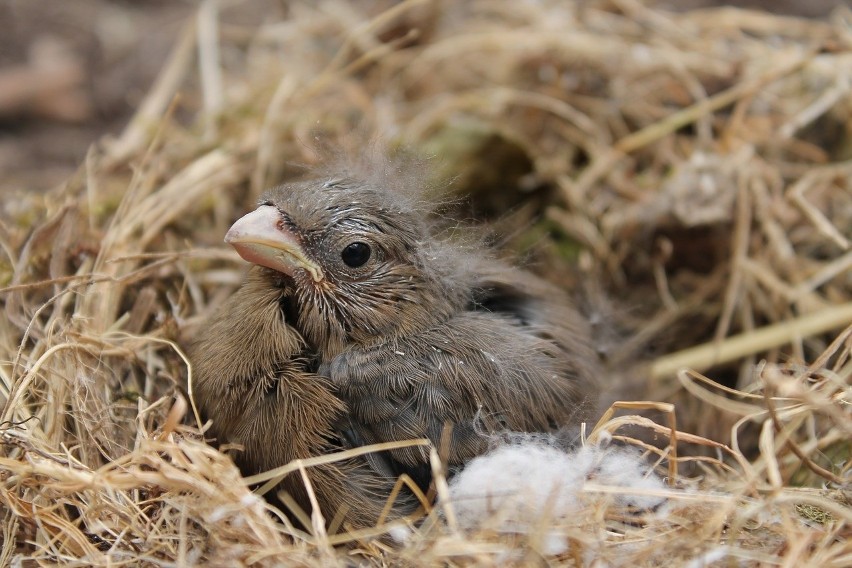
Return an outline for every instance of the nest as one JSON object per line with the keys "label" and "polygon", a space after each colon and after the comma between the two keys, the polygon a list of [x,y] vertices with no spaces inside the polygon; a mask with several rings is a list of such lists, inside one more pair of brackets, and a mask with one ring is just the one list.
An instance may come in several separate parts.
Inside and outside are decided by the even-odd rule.
{"label": "nest", "polygon": [[[0,563],[99,566],[189,564],[492,564],[497,562],[650,566],[712,564],[848,566],[850,559],[849,456],[852,313],[852,12],[842,7],[822,21],[727,8],[672,13],[634,0],[445,3],[410,0],[404,2],[292,4],[286,18],[254,28],[228,23],[228,10],[206,2],[179,40],[156,82],[123,133],[94,145],[76,174],[53,192],[6,198],[0,230],[0,297],[7,316],[0,321],[0,513],[3,531]],[[670,482],[667,513],[625,517],[611,507],[612,488],[589,484],[587,515],[547,522],[571,542],[566,552],[547,554],[537,533],[511,534],[458,527],[450,504],[441,504],[399,544],[373,538],[386,528],[329,536],[317,522],[311,532],[300,531],[268,509],[227,457],[207,444],[186,385],[192,370],[183,350],[195,330],[243,279],[244,263],[221,242],[226,229],[266,187],[297,175],[300,164],[316,163],[329,143],[352,153],[375,136],[433,159],[436,179],[452,179],[468,210],[512,234],[503,245],[545,276],[572,289],[585,288],[592,321],[603,329],[600,349],[619,385],[636,401],[617,404],[588,430],[587,442],[611,436],[646,450]]]}

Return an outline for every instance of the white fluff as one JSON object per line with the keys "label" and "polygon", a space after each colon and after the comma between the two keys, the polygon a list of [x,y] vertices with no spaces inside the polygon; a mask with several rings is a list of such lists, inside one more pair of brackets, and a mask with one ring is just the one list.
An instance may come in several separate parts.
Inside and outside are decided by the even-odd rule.
{"label": "white fluff", "polygon": [[[486,528],[503,532],[536,534],[542,537],[541,546],[545,554],[558,554],[567,550],[568,539],[553,526],[580,525],[583,514],[592,515],[593,506],[602,504],[625,509],[624,513],[659,510],[664,500],[657,496],[647,494],[647,490],[659,490],[663,488],[662,480],[650,471],[649,465],[635,452],[624,448],[584,447],[567,452],[541,440],[529,440],[501,446],[471,461],[450,483],[451,505],[460,525],[467,529]],[[619,488],[618,492],[608,493],[586,489],[587,482],[600,486]]]}

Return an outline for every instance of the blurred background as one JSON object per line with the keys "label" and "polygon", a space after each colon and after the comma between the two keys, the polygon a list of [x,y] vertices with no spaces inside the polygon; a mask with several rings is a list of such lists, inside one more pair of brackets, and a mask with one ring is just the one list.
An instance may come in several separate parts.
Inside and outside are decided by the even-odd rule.
{"label": "blurred background", "polygon": [[[119,132],[154,81],[182,28],[190,24],[199,2],[186,0],[76,0],[72,2],[51,0],[3,0],[0,4],[0,108],[0,191],[11,189],[45,190],[64,182],[83,161],[89,145],[105,134]],[[725,5],[764,9],[773,13],[819,18],[827,15],[847,0],[740,0],[727,2],[716,0],[660,0],[644,2],[676,10]],[[220,2],[222,26],[244,26],[286,16],[292,2],[285,0],[254,0],[243,2],[232,0]],[[391,0],[356,0],[357,5],[374,5],[376,12],[395,3]]]}

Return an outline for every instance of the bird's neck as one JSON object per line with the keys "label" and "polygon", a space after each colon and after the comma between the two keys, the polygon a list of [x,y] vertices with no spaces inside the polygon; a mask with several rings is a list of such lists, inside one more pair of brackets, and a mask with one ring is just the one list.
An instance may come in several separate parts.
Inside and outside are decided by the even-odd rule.
{"label": "bird's neck", "polygon": [[409,338],[440,324],[465,307],[468,299],[460,292],[434,287],[431,293],[418,296],[417,301],[401,300],[387,304],[367,315],[354,315],[335,313],[332,303],[294,301],[299,307],[298,328],[309,345],[322,360],[328,360],[353,347],[368,348]]}

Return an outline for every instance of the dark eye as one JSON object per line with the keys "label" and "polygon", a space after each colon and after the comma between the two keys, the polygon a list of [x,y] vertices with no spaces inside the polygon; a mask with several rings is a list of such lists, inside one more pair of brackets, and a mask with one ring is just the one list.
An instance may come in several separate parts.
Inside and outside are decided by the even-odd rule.
{"label": "dark eye", "polygon": [[369,260],[371,253],[371,249],[368,244],[361,242],[353,242],[346,246],[341,253],[341,258],[348,267],[355,268],[362,266]]}

